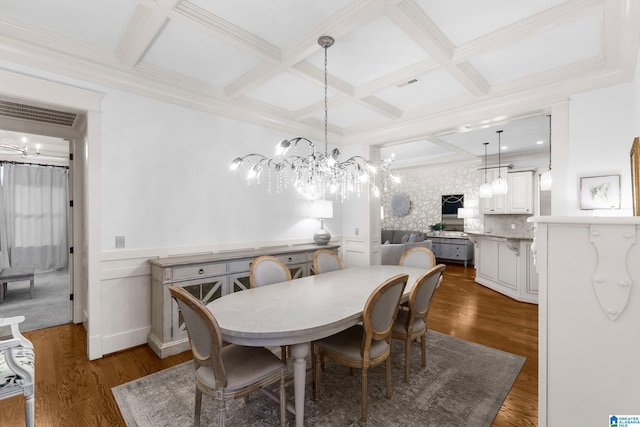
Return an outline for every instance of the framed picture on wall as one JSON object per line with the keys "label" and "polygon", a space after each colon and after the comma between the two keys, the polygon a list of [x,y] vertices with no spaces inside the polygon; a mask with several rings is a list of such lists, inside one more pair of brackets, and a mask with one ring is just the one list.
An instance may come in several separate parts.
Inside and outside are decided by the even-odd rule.
{"label": "framed picture on wall", "polygon": [[580,208],[583,210],[608,209],[620,209],[620,175],[608,175],[606,176],[580,177]]}
{"label": "framed picture on wall", "polygon": [[636,137],[633,142],[630,154],[631,166],[632,191],[633,211],[634,216],[640,216],[640,141],[638,137]]}

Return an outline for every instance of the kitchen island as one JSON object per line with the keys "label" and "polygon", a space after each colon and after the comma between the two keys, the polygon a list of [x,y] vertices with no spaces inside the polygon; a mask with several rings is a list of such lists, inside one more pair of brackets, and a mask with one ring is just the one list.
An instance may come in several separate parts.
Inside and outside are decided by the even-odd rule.
{"label": "kitchen island", "polygon": [[538,304],[538,279],[534,264],[533,253],[531,249],[534,237],[522,234],[498,235],[491,233],[467,233],[469,239],[474,243],[476,250],[476,276],[475,281],[480,284],[519,301]]}

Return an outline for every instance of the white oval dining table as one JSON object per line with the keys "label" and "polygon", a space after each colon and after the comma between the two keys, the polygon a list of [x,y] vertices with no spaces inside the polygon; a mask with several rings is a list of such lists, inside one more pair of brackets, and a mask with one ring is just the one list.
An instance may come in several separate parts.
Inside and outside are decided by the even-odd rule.
{"label": "white oval dining table", "polygon": [[225,342],[248,346],[275,346],[290,345],[293,361],[296,427],[304,426],[304,405],[306,362],[310,342],[332,335],[360,322],[365,303],[373,291],[386,280],[398,274],[408,274],[409,278],[405,290],[404,297],[405,301],[417,278],[427,270],[418,268],[386,265],[375,265],[349,268],[232,293],[215,300],[206,305],[217,321]]}

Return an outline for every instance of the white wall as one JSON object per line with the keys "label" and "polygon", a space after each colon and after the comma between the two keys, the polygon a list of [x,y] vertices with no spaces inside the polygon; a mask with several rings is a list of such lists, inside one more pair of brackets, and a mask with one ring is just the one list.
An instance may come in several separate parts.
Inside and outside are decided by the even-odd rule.
{"label": "white wall", "polygon": [[[566,214],[570,216],[632,216],[632,204],[629,153],[634,137],[638,135],[638,116],[633,113],[639,101],[640,83],[637,78],[635,82],[573,96],[569,108],[569,163],[566,170],[567,178],[566,189],[557,191],[565,191]],[[581,210],[579,201],[580,176],[621,175],[621,198],[619,210]]]}
{"label": "white wall", "polygon": [[[276,143],[290,135],[133,95],[109,90],[103,100],[103,198],[102,249],[107,250],[115,248],[115,235],[125,236],[126,248],[150,248],[216,245],[309,239],[319,227],[318,221],[308,217],[308,202],[298,197],[292,187],[277,195],[275,178],[271,180],[272,192],[270,196],[268,174],[264,173],[260,185],[246,185],[246,167],[232,173],[228,166],[235,157],[250,153],[273,154]],[[335,219],[325,221],[330,233],[340,222],[340,209],[336,209]]]}

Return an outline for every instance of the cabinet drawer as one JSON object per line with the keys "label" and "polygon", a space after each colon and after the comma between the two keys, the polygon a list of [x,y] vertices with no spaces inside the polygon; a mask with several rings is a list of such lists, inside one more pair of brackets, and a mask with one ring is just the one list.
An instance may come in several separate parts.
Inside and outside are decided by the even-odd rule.
{"label": "cabinet drawer", "polygon": [[277,256],[277,258],[287,265],[294,264],[304,264],[306,261],[306,255],[304,254],[284,254],[286,255],[281,255]]}
{"label": "cabinet drawer", "polygon": [[249,271],[252,263],[255,258],[251,258],[249,259],[243,259],[231,261],[229,263],[229,272],[240,272]]}
{"label": "cabinet drawer", "polygon": [[173,280],[176,281],[201,277],[205,277],[218,275],[226,273],[226,263],[221,262],[219,263],[215,263],[201,264],[184,267],[177,267],[173,269]]}

